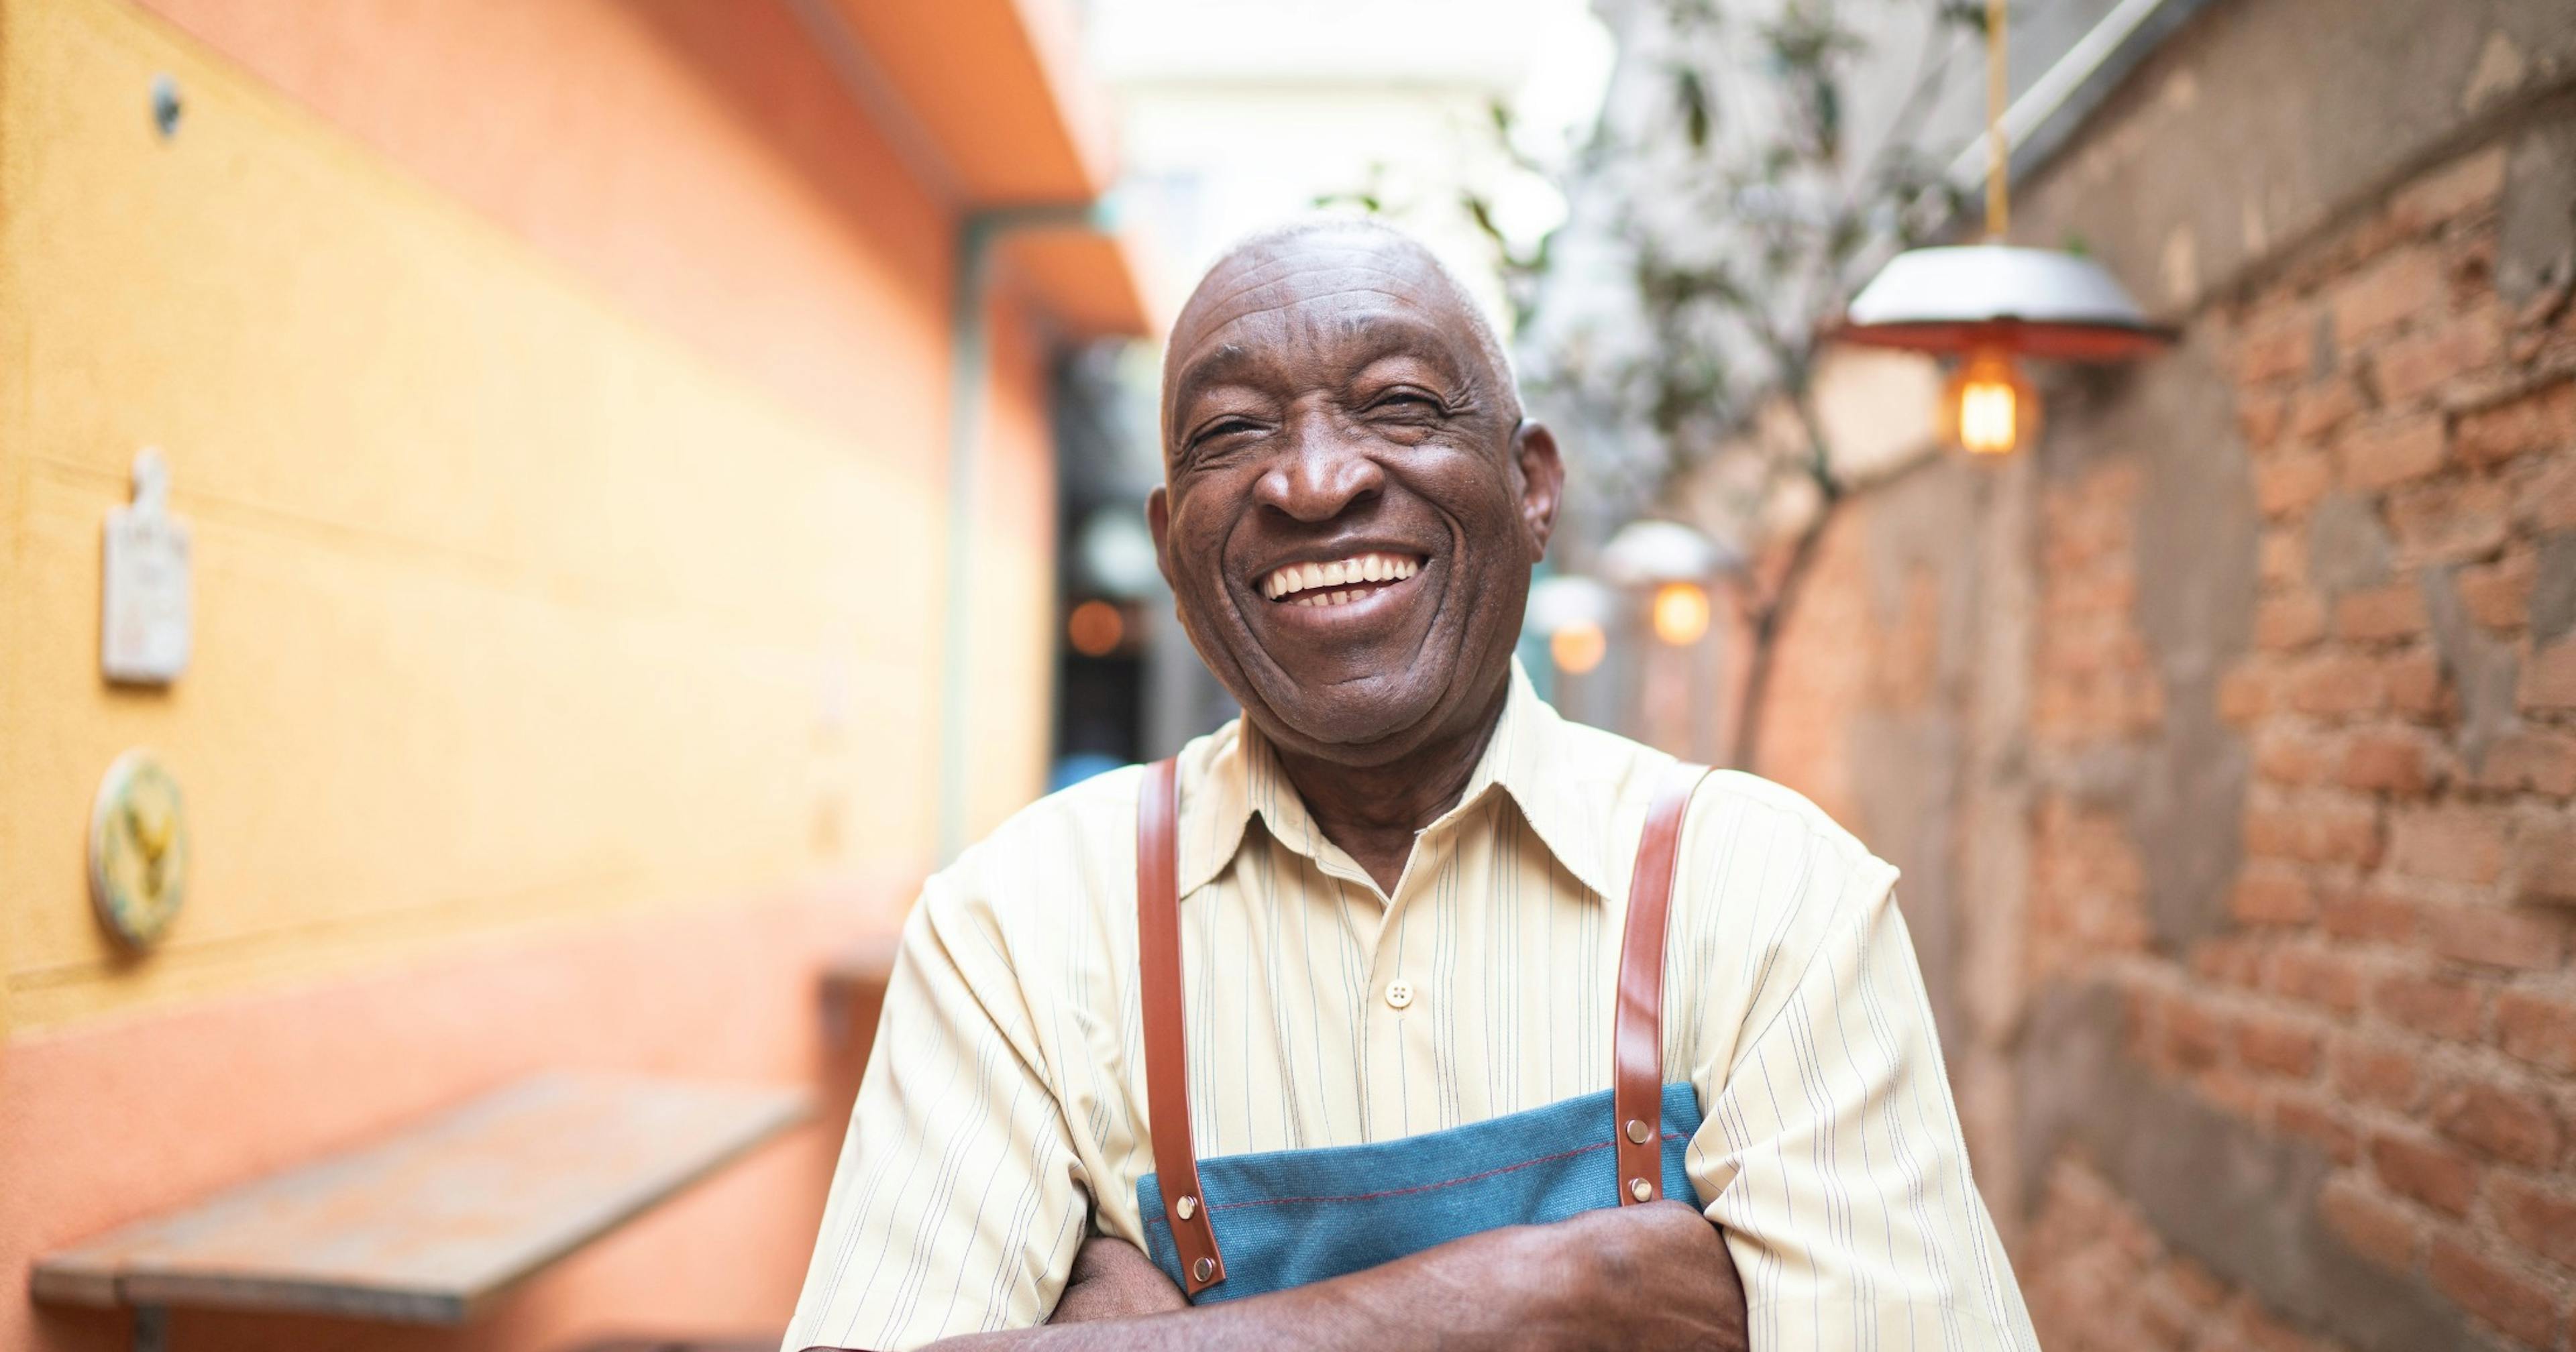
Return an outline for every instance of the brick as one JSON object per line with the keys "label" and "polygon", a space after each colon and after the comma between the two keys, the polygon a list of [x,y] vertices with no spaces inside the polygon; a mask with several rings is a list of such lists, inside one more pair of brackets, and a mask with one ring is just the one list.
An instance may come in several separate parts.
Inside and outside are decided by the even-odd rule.
{"label": "brick", "polygon": [[2363,409],[2364,403],[2359,387],[2346,375],[2336,373],[2294,391],[2289,402],[2289,432],[2293,437],[2304,440],[2318,439]]}
{"label": "brick", "polygon": [[2402,944],[2412,940],[2415,930],[2415,908],[2404,902],[2378,894],[2354,890],[2329,893],[2321,896],[2319,907],[2320,921],[2328,933],[2340,938],[2381,941]]}
{"label": "brick", "polygon": [[2254,942],[2239,938],[2217,938],[2205,940],[2194,946],[2192,954],[2192,971],[2204,981],[2250,988],[2260,983],[2263,957],[2260,947]]}
{"label": "brick", "polygon": [[2337,441],[2334,450],[2338,471],[2344,485],[2367,494],[2426,477],[2440,469],[2447,459],[2448,441],[2443,414],[2432,412],[2355,426]]}
{"label": "brick", "polygon": [[2316,1144],[2340,1165],[2348,1166],[2358,1162],[2360,1154],[2360,1139],[2356,1131],[2330,1106],[2304,1094],[2286,1094],[2276,1100],[2272,1114],[2273,1125],[2282,1132],[2306,1139]]}
{"label": "brick", "polygon": [[2399,491],[2390,497],[2386,515],[2403,560],[2411,563],[2464,561],[2486,557],[2503,545],[2509,534],[2509,503],[2505,486],[2493,480],[2423,484]]}
{"label": "brick", "polygon": [[2274,952],[2267,965],[2265,980],[2268,988],[2291,998],[2318,1005],[2339,1014],[2350,1014],[2359,1008],[2364,984],[2360,972],[2351,959],[2330,951],[2305,948],[2285,948]]}
{"label": "brick", "polygon": [[2337,601],[2334,625],[2339,636],[2349,640],[2368,642],[2411,637],[2425,632],[2426,613],[2420,589],[2411,580],[2345,595]]}
{"label": "brick", "polygon": [[2479,1169],[2469,1157],[2437,1143],[2408,1136],[2382,1134],[2370,1142],[2370,1157],[2379,1179],[2393,1191],[2454,1216],[2465,1216],[2475,1195]]}
{"label": "brick", "polygon": [[2222,1067],[2202,1072],[2193,1079],[2193,1088],[2210,1104],[2240,1118],[2250,1121],[2261,1121],[2266,1117],[2272,1096],[2265,1080],[2228,1068]]}
{"label": "brick", "polygon": [[2303,662],[2291,678],[2290,705],[2299,712],[2322,716],[2374,713],[2386,705],[2388,697],[2385,669],[2366,656],[2337,653]]}
{"label": "brick", "polygon": [[2528,1251],[2562,1267],[2576,1269],[2576,1197],[2547,1191],[2529,1182],[2503,1175],[2496,1180],[2493,1208],[2501,1230]]}
{"label": "brick", "polygon": [[2447,712],[2450,700],[2446,676],[2436,654],[2428,650],[2419,649],[2384,659],[2382,666],[2390,706],[2399,713],[2419,719],[2439,718]]}
{"label": "brick", "polygon": [[2346,351],[2356,350],[2394,326],[2432,313],[2443,300],[2445,287],[2440,260],[2431,248],[2416,246],[2394,251],[2337,284],[2328,295],[2336,345]]}
{"label": "brick", "polygon": [[2460,216],[2488,209],[2500,199],[2506,179],[2506,152],[2500,144],[2471,154],[2440,170],[2421,177],[2392,197],[2388,213],[2393,227],[2411,233],[2421,232]]}
{"label": "brick", "polygon": [[2509,990],[2499,994],[2496,1003],[2496,1043],[2507,1054],[2540,1067],[2563,1074],[2576,1073],[2576,1004],[2529,993]]}
{"label": "brick", "polygon": [[2404,1209],[2374,1195],[2356,1179],[2336,1178],[2321,1188],[2318,1199],[2319,1213],[2329,1228],[2357,1254],[2400,1274],[2411,1272],[2427,1228]]}
{"label": "brick", "polygon": [[2496,464],[2522,455],[2576,446],[2576,380],[2566,380],[2535,390],[2511,401],[2463,415],[2459,421],[2455,446],[2458,456],[2467,463],[2481,465]]}
{"label": "brick", "polygon": [[2416,1056],[2399,1045],[2360,1042],[2348,1039],[2338,1046],[2332,1058],[2334,1088],[2340,1094],[2355,1101],[2405,1111],[2411,1109],[2416,1099],[2420,1070]]}
{"label": "brick", "polygon": [[2315,1028],[2263,1015],[2253,1015],[2240,1020],[2235,1029],[2235,1044],[2239,1058],[2247,1065],[2299,1078],[2313,1076],[2321,1060],[2322,1038]]}
{"label": "brick", "polygon": [[2474,1041],[2479,1037],[2481,1009],[2478,989],[2463,983],[2408,974],[2393,974],[2380,980],[2372,991],[2372,1006],[2382,1017],[2419,1032],[2456,1041]]}
{"label": "brick", "polygon": [[2346,863],[2365,868],[2377,866],[2382,850],[2377,811],[2365,805],[2310,801],[2294,806],[2249,807],[2243,819],[2243,843],[2248,856],[2260,859],[2283,859],[2311,863]]}
{"label": "brick", "polygon": [[2316,910],[2313,897],[2306,882],[2295,875],[2282,872],[2266,872],[2241,878],[2231,892],[2231,912],[2238,919],[2250,924],[2287,925],[2305,924],[2315,918]]}
{"label": "brick", "polygon": [[2426,1268],[2434,1286],[2484,1322],[2536,1349],[2555,1346],[2558,1324],[2556,1302],[2547,1285],[2509,1265],[2487,1257],[2448,1235],[2433,1238]]}
{"label": "brick", "polygon": [[2569,637],[2537,649],[2522,671],[2517,693],[2518,706],[2527,713],[2544,713],[2576,710],[2576,637]]}
{"label": "brick", "polygon": [[2317,739],[2287,728],[2267,728],[2254,739],[2254,766],[2256,773],[2267,781],[2292,786],[2305,786],[2322,782],[2331,775],[2336,763],[2329,755],[2327,747]]}
{"label": "brick", "polygon": [[2324,634],[2326,617],[2324,607],[2313,594],[2296,593],[2263,601],[2258,607],[2255,622],[2255,642],[2263,648],[2278,651],[2302,648],[2314,642]]}
{"label": "brick", "polygon": [[2427,946],[2442,957],[2513,970],[2550,970],[2558,967],[2565,945],[2565,918],[2557,913],[2537,909],[2473,905],[2426,909],[2420,918]]}
{"label": "brick", "polygon": [[2506,857],[2506,839],[2502,822],[2494,812],[2471,807],[2441,806],[2400,808],[2390,813],[2389,867],[2394,871],[2416,877],[2475,883],[2491,883],[2503,874]]}
{"label": "brick", "polygon": [[2403,733],[2365,733],[2354,736],[2345,746],[2338,775],[2341,785],[2362,792],[2385,792],[2397,797],[2416,797],[2426,793],[2432,782],[2422,739]]}
{"label": "brick", "polygon": [[2269,667],[2241,663],[2221,676],[2217,693],[2218,710],[2222,719],[2232,724],[2242,725],[2269,712],[2272,707],[2276,683],[2274,674]]}
{"label": "brick", "polygon": [[2305,577],[2305,542],[2295,530],[2275,527],[2264,531],[2259,545],[2258,566],[2262,582],[2272,586],[2289,586],[2299,582]]}
{"label": "brick", "polygon": [[2240,432],[2249,450],[2258,454],[2274,444],[2288,424],[2289,400],[2287,396],[2272,394],[2250,394],[2240,400],[2238,415]]}
{"label": "brick", "polygon": [[2512,840],[2510,868],[2514,881],[2514,894],[2520,901],[2540,903],[2576,903],[2576,820],[2536,820],[2525,823]]}
{"label": "brick", "polygon": [[2225,1048],[2225,1031],[2217,1019],[2197,1005],[2185,1000],[2168,1000],[2163,1006],[2163,1022],[2167,1052],[2175,1064],[2187,1069],[2207,1068],[2219,1060]]}
{"label": "brick", "polygon": [[[2526,725],[2488,745],[2474,782],[2480,787],[2505,791],[2527,790],[2560,798],[2576,793],[2576,736]],[[2569,900],[2576,900],[2576,874],[2571,874]],[[2576,853],[2576,837],[2566,841],[2566,849]]]}
{"label": "brick", "polygon": [[2493,630],[2511,630],[2525,626],[2537,568],[2533,554],[2517,551],[2493,563],[2462,568],[2454,574],[2456,589],[2465,609],[2480,624]]}
{"label": "brick", "polygon": [[2327,491],[2333,480],[2333,466],[2323,451],[2307,450],[2286,453],[2257,464],[2253,476],[2256,504],[2265,516],[2280,517],[2305,510]]}
{"label": "brick", "polygon": [[2534,1168],[2546,1168],[2555,1162],[2560,1144],[2559,1123],[2546,1101],[2506,1084],[2468,1080],[2445,1090],[2434,1099],[2431,1118],[2438,1130],[2448,1138],[2506,1160]]}
{"label": "brick", "polygon": [[2253,385],[2303,373],[2313,364],[2314,321],[2303,311],[2291,310],[2263,321],[2242,335],[2238,351],[2238,375],[2241,383]]}
{"label": "brick", "polygon": [[2376,355],[2373,368],[2380,400],[2393,407],[2409,403],[2436,390],[2462,374],[2492,364],[2504,349],[2500,315],[2480,310],[2454,318],[2447,322],[2387,342]]}

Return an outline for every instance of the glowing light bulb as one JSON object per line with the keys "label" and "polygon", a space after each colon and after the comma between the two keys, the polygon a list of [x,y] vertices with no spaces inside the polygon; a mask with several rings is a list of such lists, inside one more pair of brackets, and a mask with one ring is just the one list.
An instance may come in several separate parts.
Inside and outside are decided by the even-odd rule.
{"label": "glowing light bulb", "polygon": [[1710,605],[1706,591],[1697,584],[1689,582],[1669,582],[1658,588],[1653,599],[1651,611],[1652,624],[1657,637],[1666,644],[1678,647],[1695,643],[1706,633],[1710,622]]}
{"label": "glowing light bulb", "polygon": [[1588,673],[1599,665],[1606,653],[1606,636],[1598,625],[1586,621],[1560,627],[1549,639],[1550,654],[1559,670],[1571,674]]}
{"label": "glowing light bulb", "polygon": [[1089,657],[1104,657],[1116,650],[1124,637],[1125,624],[1122,614],[1116,606],[1104,600],[1092,599],[1083,602],[1072,611],[1067,624],[1067,639],[1076,652]]}
{"label": "glowing light bulb", "polygon": [[1945,395],[1945,420],[1951,439],[1969,453],[1981,455],[2008,455],[2035,435],[2039,410],[2036,394],[2005,353],[1987,351],[1971,355],[1951,381]]}

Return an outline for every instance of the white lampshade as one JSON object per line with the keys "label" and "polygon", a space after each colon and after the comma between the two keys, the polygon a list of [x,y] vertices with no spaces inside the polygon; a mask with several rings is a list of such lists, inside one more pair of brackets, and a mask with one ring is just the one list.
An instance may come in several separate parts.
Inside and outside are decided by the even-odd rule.
{"label": "white lampshade", "polygon": [[2109,271],[2090,258],[2061,251],[1995,244],[1920,248],[1896,256],[1851,303],[1844,322],[1829,335],[1841,341],[1946,354],[1999,350],[2045,359],[2107,362],[2140,356],[2173,340],[2172,330],[2152,324]]}

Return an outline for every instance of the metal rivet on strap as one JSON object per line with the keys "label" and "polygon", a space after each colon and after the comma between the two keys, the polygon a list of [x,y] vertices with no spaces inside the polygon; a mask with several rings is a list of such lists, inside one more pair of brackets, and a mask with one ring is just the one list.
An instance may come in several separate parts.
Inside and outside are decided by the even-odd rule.
{"label": "metal rivet on strap", "polygon": [[1649,1127],[1641,1120],[1632,1119],[1626,1125],[1626,1136],[1633,1142],[1641,1144],[1648,1142],[1651,1133]]}
{"label": "metal rivet on strap", "polygon": [[1208,1281],[1214,1274],[1216,1265],[1212,1257],[1202,1257],[1196,1260],[1192,1270],[1194,1279],[1203,1283]]}
{"label": "metal rivet on strap", "polygon": [[1195,1213],[1197,1209],[1197,1203],[1194,1196],[1185,1194],[1178,1199],[1175,1205],[1175,1211],[1178,1218],[1183,1221],[1189,1220]]}
{"label": "metal rivet on strap", "polygon": [[1650,1200],[1653,1196],[1653,1187],[1645,1178],[1639,1178],[1631,1181],[1629,1186],[1631,1194],[1638,1201]]}

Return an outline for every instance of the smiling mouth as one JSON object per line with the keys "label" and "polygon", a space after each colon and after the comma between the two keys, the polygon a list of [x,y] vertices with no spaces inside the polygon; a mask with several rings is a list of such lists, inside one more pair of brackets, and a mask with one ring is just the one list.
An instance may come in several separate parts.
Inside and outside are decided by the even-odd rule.
{"label": "smiling mouth", "polygon": [[1275,570],[1260,582],[1263,595],[1276,604],[1318,607],[1345,605],[1361,601],[1418,574],[1425,561],[1417,556],[1370,552],[1331,562],[1292,564]]}

